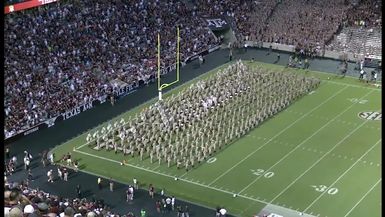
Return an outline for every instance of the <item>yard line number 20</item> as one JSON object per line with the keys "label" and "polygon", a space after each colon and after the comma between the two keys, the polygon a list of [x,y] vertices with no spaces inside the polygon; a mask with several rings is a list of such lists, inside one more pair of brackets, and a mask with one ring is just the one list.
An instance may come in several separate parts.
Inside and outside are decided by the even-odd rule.
{"label": "yard line number 20", "polygon": [[261,169],[257,169],[255,170],[251,169],[252,174],[256,175],[257,176],[263,176],[265,178],[270,178],[274,176],[274,172],[269,171],[269,172],[264,171],[266,170]]}

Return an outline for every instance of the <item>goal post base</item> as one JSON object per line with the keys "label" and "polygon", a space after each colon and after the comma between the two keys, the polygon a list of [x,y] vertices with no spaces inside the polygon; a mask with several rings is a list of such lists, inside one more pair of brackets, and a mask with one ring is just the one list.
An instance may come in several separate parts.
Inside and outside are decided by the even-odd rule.
{"label": "goal post base", "polygon": [[159,90],[159,101],[162,101],[162,92],[163,91]]}

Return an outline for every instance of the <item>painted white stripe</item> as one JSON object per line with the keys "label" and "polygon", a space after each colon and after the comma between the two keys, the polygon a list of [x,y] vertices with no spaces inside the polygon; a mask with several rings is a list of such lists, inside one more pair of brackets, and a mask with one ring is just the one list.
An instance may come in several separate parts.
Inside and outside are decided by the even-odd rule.
{"label": "painted white stripe", "polygon": [[372,90],[381,91],[381,88],[368,87],[364,86],[357,85],[351,84],[342,83],[333,81],[329,81],[325,80],[325,82],[331,83],[344,86],[352,87],[361,88],[368,89]]}
{"label": "painted white stripe", "polygon": [[369,193],[374,189],[376,185],[380,183],[382,179],[380,178],[365,194],[363,196],[345,215],[344,217],[346,217],[356,208]]}
{"label": "painted white stripe", "polygon": [[[278,161],[265,171],[266,173],[268,172],[277,165],[284,160],[305,143],[311,139],[312,137],[316,135],[327,126],[354,106],[357,103],[353,103],[344,110],[341,112],[336,116],[330,120],[320,128],[307,138],[304,140],[293,149],[284,156]],[[262,177],[263,176],[258,176],[258,177],[242,189],[238,194],[242,193],[245,190],[252,185]],[[362,97],[360,98],[363,98],[370,94],[373,91],[370,91]],[[313,150],[309,148],[308,150],[310,151]]]}
{"label": "painted white stripe", "polygon": [[357,160],[342,174],[323,192],[303,211],[305,212],[315,203],[333,186],[351,170],[359,161],[373,149],[376,145],[380,143],[381,139],[380,139],[371,147]]}
{"label": "painted white stripe", "polygon": [[314,163],[305,171],[292,182],[275,197],[269,202],[271,203],[275,200],[294,184],[303,176],[309,171],[316,165],[326,156],[330,153],[344,141],[348,138],[355,132],[360,128],[366,123],[370,120],[366,120],[363,122],[357,127],[352,131],[336,144],[327,152],[320,158]]}
{"label": "painted white stripe", "polygon": [[227,170],[215,179],[209,184],[209,186],[211,185],[224,176],[240,164],[242,163],[255,153],[261,149],[269,143],[287,130],[314,111],[319,108],[326,103],[332,99],[347,88],[346,86],[338,91],[330,97],[308,112],[282,130],[277,134],[271,138],[261,146],[249,154],[233,166]]}

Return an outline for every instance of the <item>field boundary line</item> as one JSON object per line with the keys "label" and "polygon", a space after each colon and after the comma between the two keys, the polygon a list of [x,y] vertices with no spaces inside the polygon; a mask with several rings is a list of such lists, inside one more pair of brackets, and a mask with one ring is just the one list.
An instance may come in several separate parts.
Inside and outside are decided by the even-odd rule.
{"label": "field boundary line", "polygon": [[[317,130],[312,134],[300,143],[293,149],[282,157],[280,160],[275,163],[269,168],[265,171],[266,173],[268,172],[277,165],[284,160],[299,148],[305,143],[311,139],[312,137],[316,135],[327,126],[335,120],[340,116],[357,104],[357,102],[355,102],[348,106],[348,107],[333,118],[327,121],[327,123]],[[242,193],[245,190],[259,180],[262,176],[259,176],[256,178],[249,184],[241,190],[238,194]],[[363,98],[373,92],[374,91],[370,91],[360,98]]]}
{"label": "field boundary line", "polygon": [[375,91],[373,90],[377,91],[381,91],[381,88],[377,88],[377,89],[373,87],[360,86],[358,85],[350,84],[339,82],[334,81],[324,80],[326,82],[335,84],[340,85],[352,87],[359,88],[369,89]]}
{"label": "field boundary line", "polygon": [[335,148],[348,138],[356,131],[360,128],[366,123],[370,120],[365,120],[365,121],[361,123],[361,124],[348,134],[341,140],[336,144],[327,152],[322,156],[305,171],[292,182],[284,189],[275,197],[269,202],[271,203],[275,200],[281,195],[289,188],[294,184],[303,176],[309,171],[316,165],[327,155],[332,152]]}
{"label": "field boundary line", "polygon": [[351,170],[359,161],[360,160],[372,150],[381,140],[380,138],[376,143],[372,146],[357,160],[342,174],[323,192],[303,211],[305,212],[315,203],[333,186]]}
{"label": "field boundary line", "polygon": [[[127,163],[123,164],[126,166],[132,167],[136,169],[141,170],[158,175],[159,175],[171,178],[178,178],[178,180],[191,184],[217,191],[228,194],[233,195],[236,193],[231,191],[218,188],[207,185],[197,182],[191,181],[187,179],[181,178],[179,178],[176,176],[163,173],[149,169]],[[120,164],[121,162],[111,159],[96,155],[82,151],[78,150],[74,150],[74,152],[78,152],[78,153],[101,159],[112,162]],[[264,204],[266,205],[270,205],[279,206],[279,205],[269,203],[263,200],[257,199],[249,196],[241,195],[236,195],[239,197]],[[103,177],[102,176],[98,174],[94,173],[91,174]],[[79,170],[85,172],[89,173],[89,171],[85,170]],[[289,209],[289,208],[284,207],[284,208]]]}
{"label": "field boundary line", "polygon": [[348,213],[343,216],[346,217],[359,205],[362,201],[375,187],[375,185],[376,187],[378,183],[381,182],[382,178],[380,178],[361,198],[348,212]]}
{"label": "field boundary line", "polygon": [[[352,84],[345,83],[341,82],[328,80],[320,78],[322,80],[326,82],[333,83],[341,85],[349,86],[354,87],[368,89],[374,90],[381,91],[381,88],[377,88],[373,87],[363,86]],[[321,74],[328,75],[331,77],[337,77],[338,75],[338,74],[331,72],[327,72],[315,70],[308,70],[308,72],[317,74]],[[291,72],[298,72],[298,68],[290,68],[286,71]],[[349,75],[345,75],[346,78],[357,79],[357,77],[355,76]],[[382,82],[375,82],[375,84],[378,84],[382,85]],[[263,63],[269,65],[274,65],[274,64],[262,62]],[[306,71],[300,71],[302,74],[306,74]]]}
{"label": "field boundary line", "polygon": [[311,110],[289,125],[278,133],[272,137],[266,142],[261,146],[249,154],[233,166],[219,176],[211,182],[210,181],[209,186],[216,182],[217,181],[233,169],[246,160],[255,153],[261,149],[273,140],[295,124],[323,105],[332,99],[347,88],[346,86],[335,93],[330,97],[326,99],[326,100],[319,104]]}

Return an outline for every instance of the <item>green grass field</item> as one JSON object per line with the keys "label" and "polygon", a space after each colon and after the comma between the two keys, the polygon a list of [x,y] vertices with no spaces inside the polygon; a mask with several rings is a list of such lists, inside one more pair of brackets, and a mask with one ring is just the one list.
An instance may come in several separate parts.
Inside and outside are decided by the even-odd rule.
{"label": "green grass field", "polygon": [[[166,164],[151,164],[148,159],[143,161],[109,151],[96,151],[85,145],[86,132],[53,149],[57,158],[70,151],[75,158],[80,160],[80,169],[86,172],[130,184],[135,176],[141,184],[141,187],[146,189],[150,183],[154,184],[157,190],[164,188],[167,193],[183,199],[210,207],[223,206],[233,215],[250,217],[261,212],[273,212],[286,217],[299,215],[302,211],[304,216],[337,217],[357,217],[366,216],[377,217],[381,216],[381,200],[380,195],[381,173],[381,89],[364,84],[350,77],[339,78],[331,74],[293,69],[286,69],[287,73],[301,73],[318,77],[322,79],[320,87],[261,125],[214,156],[205,163],[190,171],[167,168]],[[134,114],[158,99],[154,99],[113,119],[117,120]],[[283,67],[269,64],[246,62],[251,67],[259,64],[268,69],[283,69]],[[174,92],[189,86],[189,82],[163,95],[167,97]],[[216,69],[190,82],[205,78],[218,70]],[[125,166],[120,165],[123,159],[128,160]],[[359,116],[359,112],[373,112],[363,114]],[[109,123],[103,123],[98,128]],[[97,129],[90,129],[91,133]],[[375,115],[376,110],[380,115]]]}

